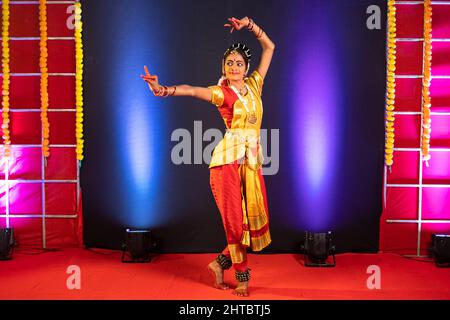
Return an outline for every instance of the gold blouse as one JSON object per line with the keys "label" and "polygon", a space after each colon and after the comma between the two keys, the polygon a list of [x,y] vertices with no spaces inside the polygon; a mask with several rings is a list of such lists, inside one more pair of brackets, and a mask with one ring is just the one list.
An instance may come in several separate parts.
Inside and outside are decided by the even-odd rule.
{"label": "gold blouse", "polygon": [[[227,127],[227,131],[224,137],[215,148],[211,159],[210,168],[231,163],[237,160],[243,159],[252,169],[256,170],[260,168],[264,159],[261,147],[259,143],[260,139],[260,130],[263,113],[263,106],[261,98],[263,84],[263,80],[260,74],[256,70],[244,81],[252,91],[241,97],[246,101],[250,113],[253,109],[251,95],[252,94],[255,101],[256,113],[257,121],[252,125],[248,120],[249,115],[240,99],[236,99],[233,105],[233,115],[230,128],[225,121]],[[219,108],[231,106],[224,105],[225,99],[224,94],[220,86],[211,86],[211,102]]]}

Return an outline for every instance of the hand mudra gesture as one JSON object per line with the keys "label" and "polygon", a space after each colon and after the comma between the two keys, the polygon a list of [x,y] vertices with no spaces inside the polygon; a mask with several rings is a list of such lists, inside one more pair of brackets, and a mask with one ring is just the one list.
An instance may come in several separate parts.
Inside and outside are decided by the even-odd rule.
{"label": "hand mudra gesture", "polygon": [[141,73],[140,77],[147,83],[149,87],[152,92],[158,92],[160,86],[158,82],[158,76],[156,75],[151,75],[148,70],[147,66],[144,66],[145,75],[142,75]]}
{"label": "hand mudra gesture", "polygon": [[229,27],[231,27],[230,33],[231,33],[235,30],[240,30],[247,27],[249,23],[249,18],[247,17],[241,18],[243,19],[238,19],[234,17],[232,17],[227,19],[231,23],[224,24],[224,26]]}

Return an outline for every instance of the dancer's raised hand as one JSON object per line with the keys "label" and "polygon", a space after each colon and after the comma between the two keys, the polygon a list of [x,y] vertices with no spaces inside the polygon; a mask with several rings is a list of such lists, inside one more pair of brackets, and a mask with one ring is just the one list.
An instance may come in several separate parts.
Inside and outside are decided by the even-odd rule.
{"label": "dancer's raised hand", "polygon": [[231,33],[235,30],[240,30],[243,28],[244,28],[248,27],[249,23],[250,22],[248,17],[245,17],[241,19],[238,19],[234,17],[230,17],[232,18],[228,18],[229,23],[224,24],[225,27],[229,27],[231,28],[230,33]]}

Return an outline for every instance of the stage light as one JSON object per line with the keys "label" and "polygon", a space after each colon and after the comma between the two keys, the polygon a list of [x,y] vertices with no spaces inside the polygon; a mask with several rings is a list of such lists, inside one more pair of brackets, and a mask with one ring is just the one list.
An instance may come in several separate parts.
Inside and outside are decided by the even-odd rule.
{"label": "stage light", "polygon": [[150,254],[153,246],[151,234],[151,230],[138,230],[126,229],[126,239],[122,246],[123,251],[122,254],[122,262],[134,262],[132,263],[141,262],[150,262],[151,258]]}
{"label": "stage light", "polygon": [[[335,246],[333,243],[333,235],[331,231],[324,233],[314,233],[306,231],[304,235],[304,243],[301,247],[303,251],[305,259],[305,266],[310,267],[333,267],[336,265],[335,252]],[[328,262],[330,254],[331,255],[333,262]]]}
{"label": "stage light", "polygon": [[430,251],[434,258],[436,266],[441,267],[450,267],[450,234],[432,234],[432,246]]}
{"label": "stage light", "polygon": [[11,228],[0,228],[0,260],[8,260],[12,259],[13,249],[14,249],[15,243],[13,233],[13,229]]}

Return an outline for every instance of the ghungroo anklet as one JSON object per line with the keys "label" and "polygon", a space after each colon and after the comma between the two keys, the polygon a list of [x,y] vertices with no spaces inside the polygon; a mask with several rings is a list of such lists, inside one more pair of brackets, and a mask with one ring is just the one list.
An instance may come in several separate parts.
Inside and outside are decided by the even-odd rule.
{"label": "ghungroo anklet", "polygon": [[235,272],[236,280],[239,282],[245,282],[250,280],[250,269],[247,269],[247,270],[243,272],[239,272],[237,271]]}
{"label": "ghungroo anklet", "polygon": [[231,268],[232,267],[232,263],[231,259],[226,256],[223,254],[219,254],[216,259],[217,262],[223,270],[227,270]]}

